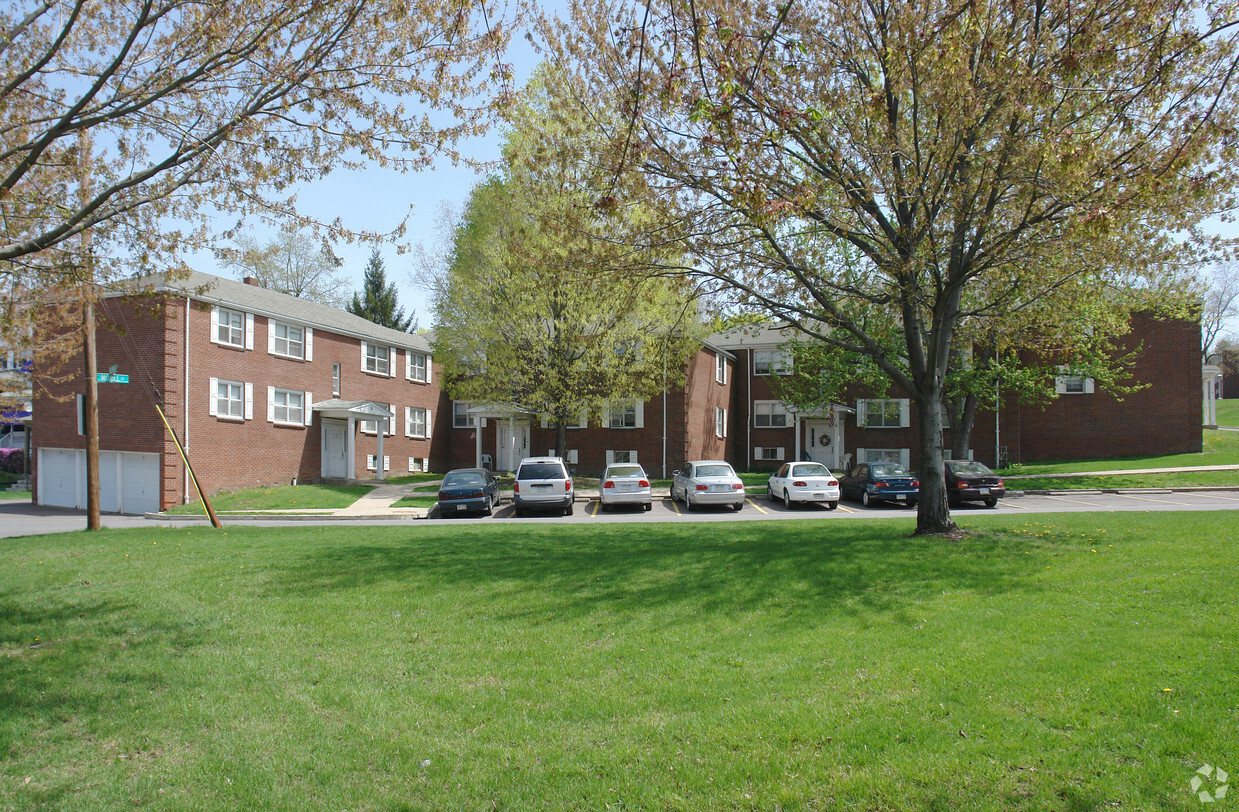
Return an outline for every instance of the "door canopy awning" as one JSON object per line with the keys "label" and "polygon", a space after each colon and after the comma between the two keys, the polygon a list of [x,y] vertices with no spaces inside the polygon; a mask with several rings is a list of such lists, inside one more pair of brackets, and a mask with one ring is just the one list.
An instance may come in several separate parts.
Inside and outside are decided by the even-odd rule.
{"label": "door canopy awning", "polygon": [[352,418],[363,420],[392,419],[396,416],[388,409],[387,405],[369,401],[348,401],[337,399],[333,399],[313,404],[312,410],[325,418],[347,419]]}

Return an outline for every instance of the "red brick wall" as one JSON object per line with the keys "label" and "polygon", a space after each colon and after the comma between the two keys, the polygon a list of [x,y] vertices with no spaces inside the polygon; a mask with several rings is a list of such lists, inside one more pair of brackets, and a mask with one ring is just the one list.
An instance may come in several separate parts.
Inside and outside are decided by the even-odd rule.
{"label": "red brick wall", "polygon": [[[707,459],[731,460],[730,452],[734,445],[737,432],[742,432],[744,421],[736,412],[733,393],[743,372],[743,367],[728,359],[726,384],[721,384],[716,381],[715,352],[703,349],[690,360],[684,391],[684,432],[683,457],[674,461],[673,469],[679,468],[687,461]],[[727,438],[717,438],[715,428],[715,411],[719,406],[727,410]]]}

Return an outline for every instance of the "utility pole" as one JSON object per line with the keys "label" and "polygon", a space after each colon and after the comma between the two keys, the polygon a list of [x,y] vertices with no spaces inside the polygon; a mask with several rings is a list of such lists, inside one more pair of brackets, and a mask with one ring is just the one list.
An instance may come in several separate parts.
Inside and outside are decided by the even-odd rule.
{"label": "utility pole", "polygon": [[[81,233],[85,292],[83,318],[83,347],[85,371],[85,383],[83,427],[86,444],[87,530],[97,530],[101,529],[100,502],[99,463],[98,391],[95,322],[93,306],[93,264],[91,250],[91,233],[88,228]],[[91,145],[88,133],[84,130],[79,137],[79,191],[84,205],[89,201],[91,190],[90,167]]]}

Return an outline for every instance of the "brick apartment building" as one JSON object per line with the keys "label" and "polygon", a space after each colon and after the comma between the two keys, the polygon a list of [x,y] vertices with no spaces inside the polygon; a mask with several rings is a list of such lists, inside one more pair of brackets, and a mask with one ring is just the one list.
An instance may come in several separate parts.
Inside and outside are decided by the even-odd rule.
{"label": "brick apartment building", "polygon": [[[164,508],[195,497],[176,448],[153,407],[160,402],[208,492],[300,480],[376,477],[380,458],[386,475],[484,464],[511,471],[522,456],[547,454],[554,446],[554,430],[518,407],[453,401],[441,390],[427,337],[385,329],[343,311],[234,281],[197,273],[157,288],[153,302],[117,296],[101,304],[98,335],[98,369],[129,374],[129,384],[99,383],[102,506],[105,511],[136,512]],[[774,468],[785,459],[816,459],[839,471],[847,464],[888,458],[917,466],[916,409],[896,392],[881,398],[857,395],[818,414],[797,414],[780,403],[771,386],[773,376],[789,373],[788,331],[768,326],[715,334],[690,359],[684,382],[645,402],[615,401],[603,408],[603,420],[584,417],[568,431],[568,466],[581,474],[597,474],[611,461],[638,461],[653,475],[666,476],[690,459],[727,459],[740,470]],[[1005,462],[1192,452],[1202,449],[1198,324],[1138,317],[1130,341],[1142,347],[1131,373],[1149,387],[1118,401],[1082,379],[1059,379],[1059,397],[1044,407],[1005,401],[997,414],[980,414],[972,434],[975,458],[991,463],[1002,453]],[[35,500],[42,505],[85,506],[84,447],[75,400],[81,381],[37,392],[35,407]],[[390,414],[394,418],[380,440],[375,428]]]}

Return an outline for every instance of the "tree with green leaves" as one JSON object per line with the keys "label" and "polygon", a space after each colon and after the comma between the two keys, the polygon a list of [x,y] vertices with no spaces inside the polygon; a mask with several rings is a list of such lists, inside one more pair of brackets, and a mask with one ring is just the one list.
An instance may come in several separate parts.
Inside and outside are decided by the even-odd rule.
{"label": "tree with green leaves", "polygon": [[556,431],[556,453],[565,453],[567,428],[585,414],[602,419],[609,400],[647,398],[684,379],[686,358],[699,348],[704,332],[698,323],[693,286],[684,278],[657,278],[634,272],[650,263],[651,257],[615,236],[636,234],[648,223],[646,210],[615,198],[599,208],[599,184],[607,182],[607,171],[592,161],[587,126],[572,98],[557,92],[563,87],[544,70],[535,76],[528,100],[516,110],[505,142],[505,172],[476,186],[456,230],[448,269],[432,283],[435,315],[435,359],[444,365],[445,388],[456,398],[518,408],[547,421]]}
{"label": "tree with green leaves", "polygon": [[[1201,231],[1210,216],[1232,205],[1239,172],[1239,25],[1231,2],[1152,0],[1113,4],[852,0],[808,0],[770,4],[725,0],[572,0],[570,21],[547,28],[553,60],[580,68],[588,99],[619,99],[628,123],[611,129],[610,165],[639,167],[642,181],[676,209],[666,222],[694,251],[679,271],[720,280],[746,301],[827,345],[867,356],[917,406],[921,489],[917,533],[957,533],[949,512],[943,466],[943,398],[969,322],[1003,329],[1026,313],[1060,314],[1051,339],[1071,327],[1101,333],[1180,288],[1175,270],[1213,247]],[[1037,333],[1027,332],[1030,351],[1042,350]]]}
{"label": "tree with green leaves", "polygon": [[364,273],[363,290],[359,293],[354,292],[352,300],[346,308],[348,312],[366,319],[382,326],[405,332],[411,332],[417,329],[416,319],[411,315],[406,317],[403,308],[398,306],[398,293],[394,282],[387,282],[384,262],[377,248],[373,248]]}

